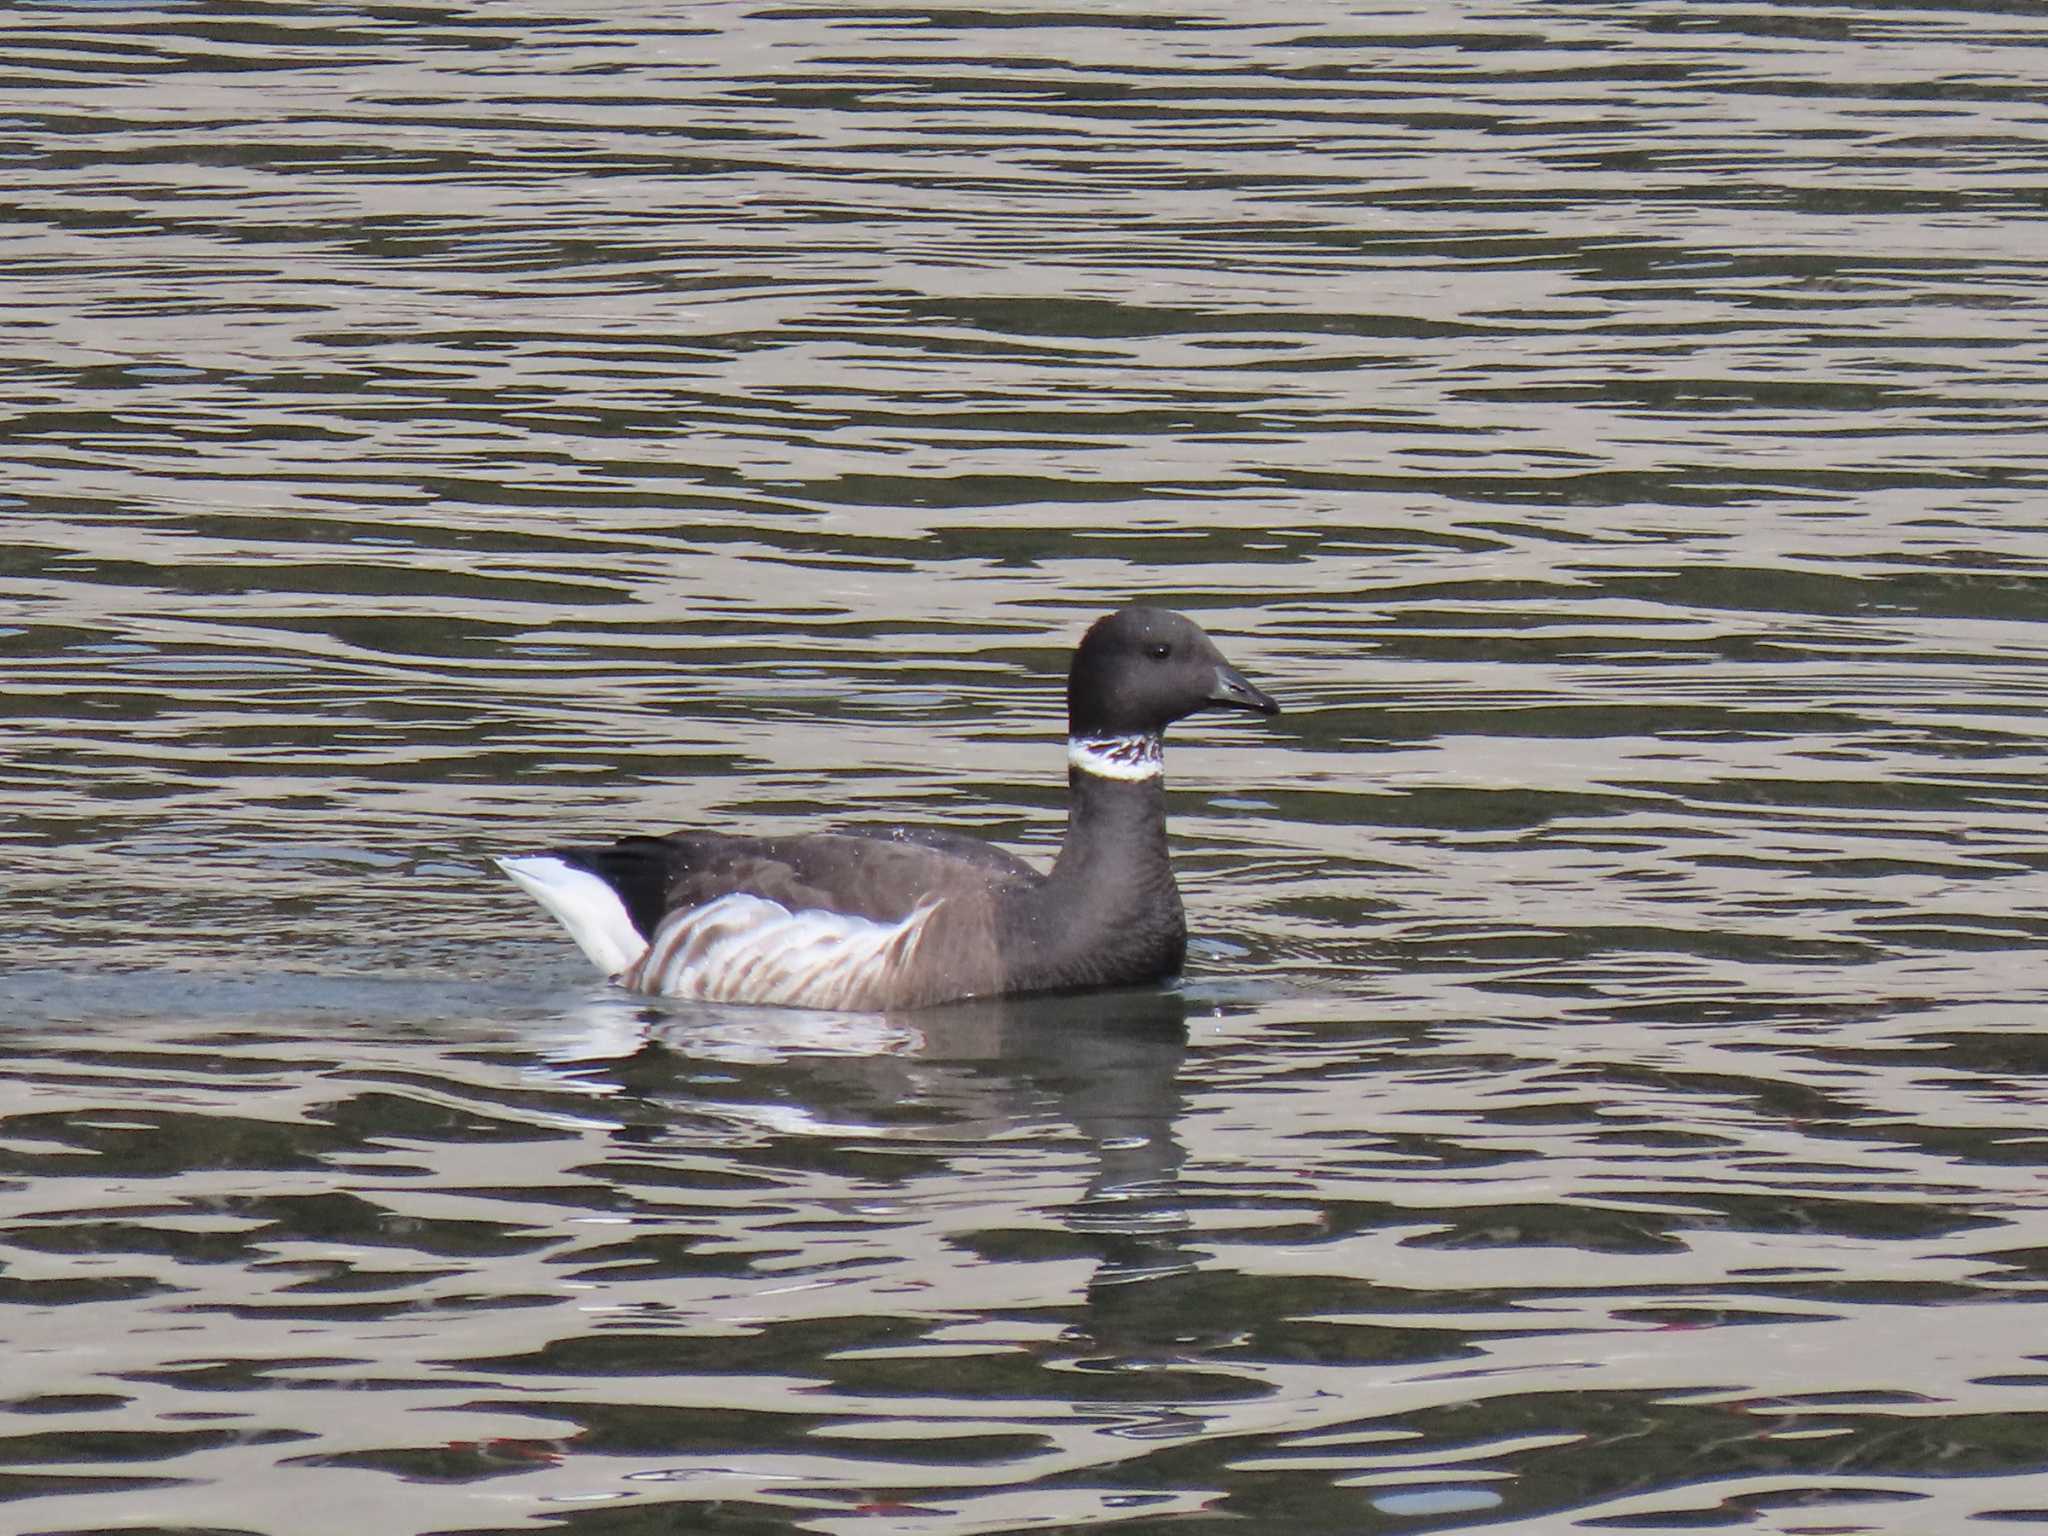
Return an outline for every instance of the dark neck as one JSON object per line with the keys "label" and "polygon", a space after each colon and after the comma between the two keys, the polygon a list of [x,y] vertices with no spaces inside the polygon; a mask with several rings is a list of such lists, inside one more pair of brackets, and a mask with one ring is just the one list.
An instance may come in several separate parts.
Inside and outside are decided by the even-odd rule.
{"label": "dark neck", "polygon": [[1133,781],[1108,778],[1069,767],[1069,821],[1065,840],[1047,883],[1107,897],[1135,885],[1149,890],[1172,885],[1166,840],[1164,782],[1161,774]]}
{"label": "dark neck", "polygon": [[1019,990],[1126,985],[1156,980],[1178,971],[1185,949],[1185,926],[1180,898],[1168,858],[1163,777],[1115,778],[1069,768],[1069,824],[1061,852],[1045,882],[1021,898],[1008,915],[1012,986]]}

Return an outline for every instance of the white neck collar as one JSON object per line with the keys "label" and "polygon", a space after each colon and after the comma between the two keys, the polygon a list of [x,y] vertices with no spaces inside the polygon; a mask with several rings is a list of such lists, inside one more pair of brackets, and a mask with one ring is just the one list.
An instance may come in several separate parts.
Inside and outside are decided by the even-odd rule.
{"label": "white neck collar", "polygon": [[1070,766],[1097,777],[1129,782],[1137,782],[1160,777],[1164,771],[1162,739],[1156,735],[1134,734],[1109,737],[1069,738],[1068,759]]}

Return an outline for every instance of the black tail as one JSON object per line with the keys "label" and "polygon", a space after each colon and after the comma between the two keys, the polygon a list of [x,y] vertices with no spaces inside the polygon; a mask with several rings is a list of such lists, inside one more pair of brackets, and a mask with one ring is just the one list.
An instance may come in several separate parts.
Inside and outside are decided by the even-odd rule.
{"label": "black tail", "polygon": [[562,848],[547,850],[554,856],[605,881],[619,895],[636,930],[649,941],[667,909],[669,893],[676,881],[678,852],[674,845],[659,837],[637,836],[623,838],[607,847]]}

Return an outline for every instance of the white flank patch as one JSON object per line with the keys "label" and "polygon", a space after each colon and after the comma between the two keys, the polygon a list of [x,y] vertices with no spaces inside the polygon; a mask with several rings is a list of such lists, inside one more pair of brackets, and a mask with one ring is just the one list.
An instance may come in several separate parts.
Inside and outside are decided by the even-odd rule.
{"label": "white flank patch", "polygon": [[1159,777],[1163,771],[1163,749],[1161,737],[1143,734],[1096,738],[1069,738],[1068,759],[1070,766],[1099,777],[1134,782]]}
{"label": "white flank patch", "polygon": [[873,1010],[890,1007],[936,903],[920,906],[900,922],[888,923],[822,910],[792,910],[763,897],[734,893],[663,918],[645,955],[620,978],[623,984],[649,993],[702,1000],[848,1010]]}
{"label": "white flank patch", "polygon": [[615,976],[633,965],[647,948],[617,893],[601,878],[552,856],[538,855],[495,859],[499,868],[533,897],[565,927],[578,946],[608,976]]}

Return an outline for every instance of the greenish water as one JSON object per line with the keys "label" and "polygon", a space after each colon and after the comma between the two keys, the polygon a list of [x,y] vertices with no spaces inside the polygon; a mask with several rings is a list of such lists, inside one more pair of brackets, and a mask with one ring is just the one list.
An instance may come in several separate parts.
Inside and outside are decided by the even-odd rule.
{"label": "greenish water", "polygon": [[[1992,1532],[2048,1519],[2042,1030],[2048,995],[2048,456],[2042,195],[2048,26],[2025,7],[1707,3],[1171,9],[236,4],[23,6],[0,24],[0,730],[0,1525],[23,1531],[1152,1532]],[[1179,988],[878,1018],[647,1004],[609,992],[489,857],[642,828],[928,821],[1048,857],[1064,806],[1059,676],[1086,620],[1134,597],[1192,611],[1285,714],[1193,723],[1168,751],[1176,853],[1197,942]]]}

